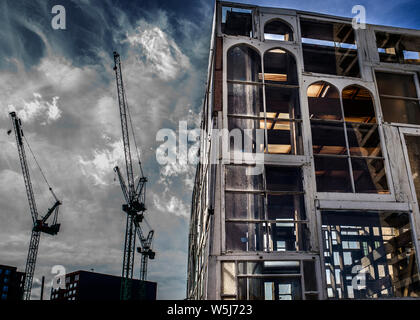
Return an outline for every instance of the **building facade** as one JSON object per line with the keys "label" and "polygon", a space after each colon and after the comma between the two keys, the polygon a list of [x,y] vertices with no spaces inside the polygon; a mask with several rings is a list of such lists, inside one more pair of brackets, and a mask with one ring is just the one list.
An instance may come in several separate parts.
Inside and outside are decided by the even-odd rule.
{"label": "building facade", "polygon": [[[52,288],[51,293],[50,300],[57,301],[120,301],[121,277],[85,271],[76,271],[65,275],[65,289],[58,288],[56,289]],[[132,286],[132,300],[156,300],[157,290],[157,283],[148,281],[142,281],[133,279]]]}
{"label": "building facade", "polygon": [[25,273],[17,271],[17,268],[12,266],[0,265],[0,301],[17,301],[23,299],[23,290],[25,275]]}
{"label": "building facade", "polygon": [[278,300],[305,299],[329,299],[420,298],[419,263],[420,134],[420,31],[373,25],[353,28],[351,19],[293,10],[261,7],[217,1],[214,16],[206,93],[202,112],[200,156],[193,193],[189,240],[187,299],[255,299]]}

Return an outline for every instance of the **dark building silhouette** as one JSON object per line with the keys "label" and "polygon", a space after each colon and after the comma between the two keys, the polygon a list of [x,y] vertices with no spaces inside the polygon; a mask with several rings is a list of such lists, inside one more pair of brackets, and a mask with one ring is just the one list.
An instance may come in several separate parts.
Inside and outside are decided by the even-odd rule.
{"label": "dark building silhouette", "polygon": [[22,300],[23,292],[23,288],[25,273],[21,272],[18,272],[16,267],[8,266],[4,265],[0,265],[0,301],[13,301]]}
{"label": "dark building silhouette", "polygon": [[[80,301],[99,300],[120,300],[121,277],[116,276],[85,271],[80,271],[82,270],[66,274],[65,281],[66,289],[56,289],[52,288],[51,293],[51,300],[59,301],[70,300]],[[132,300],[156,300],[157,287],[157,283],[148,281],[141,281],[133,278],[132,289]]]}

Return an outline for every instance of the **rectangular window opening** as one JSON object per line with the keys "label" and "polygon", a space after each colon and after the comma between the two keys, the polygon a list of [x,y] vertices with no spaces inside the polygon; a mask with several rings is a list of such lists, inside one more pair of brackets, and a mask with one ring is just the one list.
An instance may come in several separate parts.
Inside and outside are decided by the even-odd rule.
{"label": "rectangular window opening", "polygon": [[222,6],[222,33],[229,35],[238,36],[242,36],[253,37],[252,9],[247,9],[234,7],[230,7]]}
{"label": "rectangular window opening", "polygon": [[403,64],[411,64],[420,65],[420,37],[403,34],[395,34],[379,31],[375,32],[377,46],[380,60],[382,62],[394,63]]}
{"label": "rectangular window opening", "polygon": [[391,122],[413,124],[420,125],[420,100],[418,96],[414,79],[414,75],[408,74],[402,74],[383,72],[376,72],[376,78],[381,104],[384,121],[391,123]]}
{"label": "rectangular window opening", "polygon": [[305,71],[319,73],[353,77],[360,77],[360,71],[358,61],[357,47],[355,38],[355,34],[351,24],[324,22],[307,19],[300,19],[304,64]]}

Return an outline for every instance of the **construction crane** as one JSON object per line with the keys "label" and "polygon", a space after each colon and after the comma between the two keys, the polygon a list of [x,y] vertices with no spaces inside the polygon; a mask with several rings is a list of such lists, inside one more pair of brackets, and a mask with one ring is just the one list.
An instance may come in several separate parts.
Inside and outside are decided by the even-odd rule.
{"label": "construction crane", "polygon": [[[144,235],[140,222],[144,219],[146,221],[142,215],[138,215],[133,221],[141,246],[137,248],[137,252],[141,254],[140,276],[140,280],[147,281],[147,263],[149,258],[154,260],[155,256],[155,252],[152,249],[152,242],[154,234],[154,230],[150,230],[146,238]],[[128,204],[129,200],[125,183],[118,166],[114,168],[114,169],[117,174],[125,199]]]}
{"label": "construction crane", "polygon": [[[126,203],[122,205],[122,210],[127,214],[126,221],[126,227],[123,260],[121,288],[120,296],[121,300],[130,300],[132,293],[132,284],[134,264],[136,233],[139,234],[140,240],[142,247],[149,241],[151,246],[153,234],[143,242],[142,230],[140,225],[143,220],[146,209],[145,204],[147,178],[144,176],[133,128],[130,114],[124,88],[121,66],[120,55],[114,51],[114,69],[116,76],[117,91],[118,97],[123,143],[126,171],[126,176],[127,184],[123,177],[118,166],[113,169],[117,173],[123,194]],[[137,154],[140,173],[137,184],[134,177],[130,142],[129,129],[131,130]]]}
{"label": "construction crane", "polygon": [[152,249],[151,247],[154,234],[154,230],[150,230],[147,237],[144,237],[141,226],[139,223],[137,226],[136,224],[137,232],[141,245],[140,247],[137,247],[137,252],[141,254],[140,276],[140,280],[145,281],[147,280],[147,269],[148,259],[154,259],[155,257],[155,253]]}
{"label": "construction crane", "polygon": [[[15,112],[11,112],[10,115],[15,133],[18,151],[28,200],[33,223],[33,225],[25,270],[24,293],[24,300],[30,300],[32,286],[40,238],[42,232],[51,235],[56,235],[59,231],[61,225],[57,222],[59,207],[62,203],[57,198],[40,167],[23,133],[21,120],[17,116]],[[36,204],[27,162],[24,145],[24,140],[28,146],[29,150],[32,154],[37,165],[55,201],[51,208],[48,209],[44,217],[39,218]],[[51,226],[47,222],[51,215],[53,215]]]}

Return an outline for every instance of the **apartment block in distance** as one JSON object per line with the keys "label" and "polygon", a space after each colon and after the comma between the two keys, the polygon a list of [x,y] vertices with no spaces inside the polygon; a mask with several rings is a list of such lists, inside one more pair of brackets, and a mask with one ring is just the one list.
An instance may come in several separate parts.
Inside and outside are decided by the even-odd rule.
{"label": "apartment block in distance", "polygon": [[15,301],[22,300],[23,296],[23,290],[25,275],[25,273],[17,271],[17,268],[12,266],[0,265],[0,301]]}
{"label": "apartment block in distance", "polygon": [[[121,277],[98,273],[85,271],[77,271],[65,275],[65,289],[51,289],[51,295],[50,300],[55,301],[116,301],[120,300]],[[157,283],[148,281],[141,281],[133,278],[132,287],[132,300],[156,300],[157,290]]]}
{"label": "apartment block in distance", "polygon": [[193,194],[190,226],[187,299],[309,300],[316,299],[420,299],[419,267],[420,201],[420,31],[367,24],[365,28],[353,28],[351,19],[289,9],[271,8],[217,1],[214,15],[207,85],[203,108],[200,160],[197,169]]}

